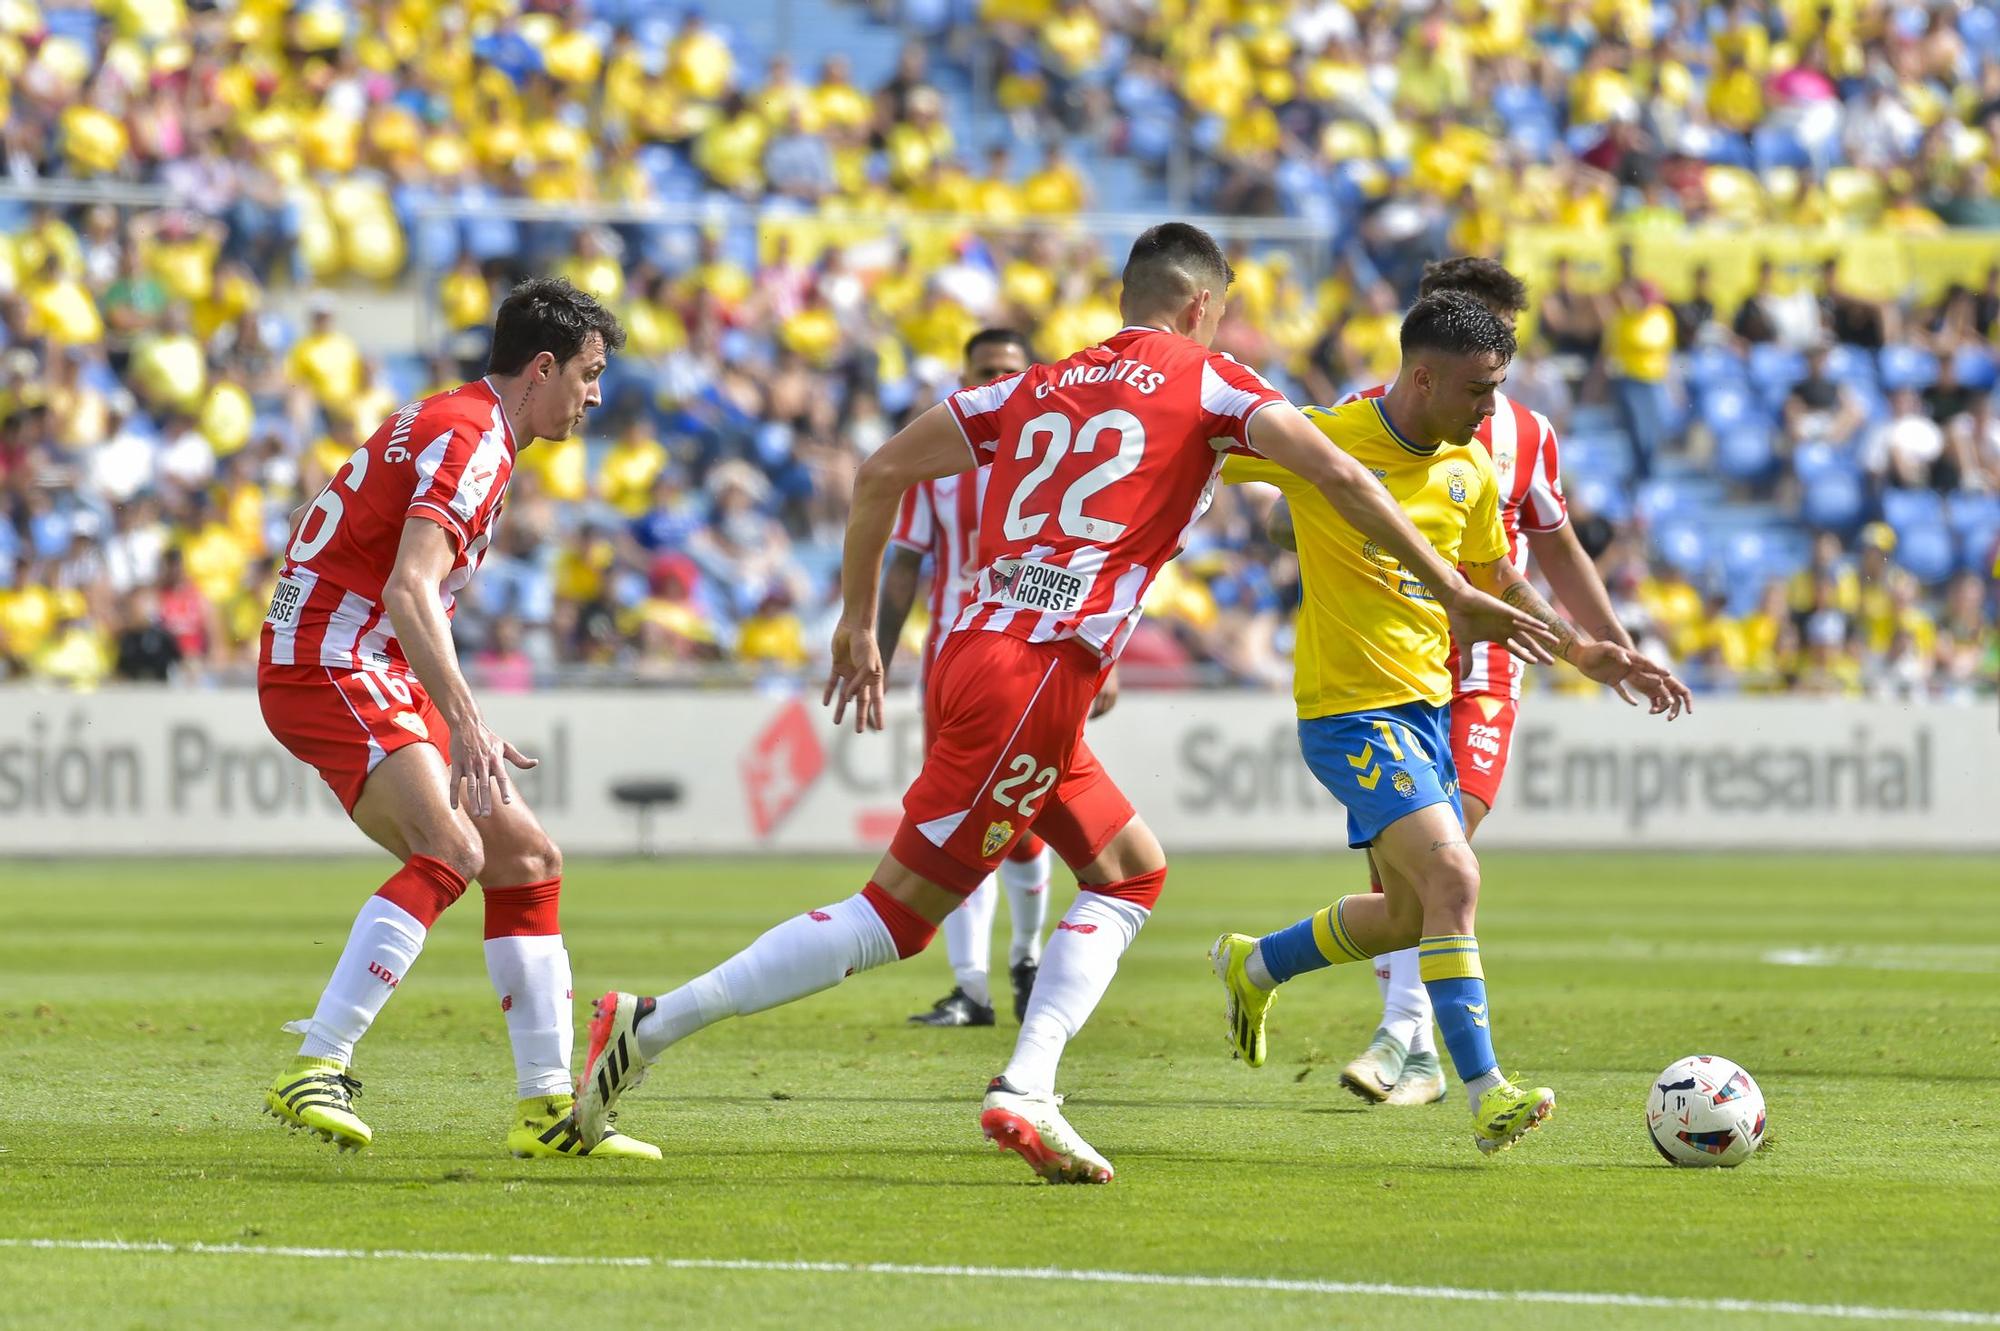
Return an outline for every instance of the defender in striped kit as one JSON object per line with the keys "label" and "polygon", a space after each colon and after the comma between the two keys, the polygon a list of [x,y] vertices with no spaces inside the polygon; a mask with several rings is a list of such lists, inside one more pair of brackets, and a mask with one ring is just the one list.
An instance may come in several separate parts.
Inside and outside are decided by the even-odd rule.
{"label": "defender in striped kit", "polygon": [[1432,549],[1365,469],[1335,447],[1260,376],[1212,350],[1231,270],[1212,237],[1192,226],[1169,222],[1141,235],[1124,270],[1122,331],[1063,360],[952,394],[873,453],[857,473],[843,564],[843,607],[826,694],[838,725],[851,707],[856,729],[882,729],[884,670],[875,637],[880,567],[901,494],[924,480],[990,469],[978,525],[980,577],[937,655],[925,701],[936,736],[905,799],[903,824],[862,892],[781,923],[715,969],[656,999],[614,992],[599,1000],[577,1111],[585,1142],[593,1141],[619,1097],[672,1044],[714,1023],[800,999],[862,970],[914,955],[1020,837],[1038,831],[1076,873],[1080,892],[1049,943],[1010,1064],[987,1085],[980,1129],[1050,1181],[1110,1182],[1112,1166],[1064,1120],[1054,1089],[1058,1060],[1104,994],[1122,955],[1150,915],[1167,877],[1162,847],[1088,748],[1082,726],[1106,672],[1136,627],[1145,590],[1207,503],[1226,447],[1244,447],[1284,463],[1412,571],[1473,637],[1553,638],[1533,617],[1478,593]]}
{"label": "defender in striped kit", "polygon": [[487,728],[459,667],[449,628],[455,597],[479,567],[501,513],[516,454],[539,438],[566,438],[600,400],[598,378],[624,337],[615,318],[565,281],[538,279],[516,289],[499,308],[487,377],[404,407],[358,448],[296,520],[262,635],[258,681],[261,710],[274,737],[324,778],[360,829],[403,863],[364,905],[312,1018],[285,1027],[305,1037],[296,1059],[266,1091],[267,1112],[350,1150],[369,1145],[373,1134],[352,1105],[361,1084],[349,1073],[356,1044],[405,977],[439,915],[477,878],[485,899],[487,963],[513,1047],[519,1096],[506,1144],[515,1155],[660,1158],[658,1149],[614,1134],[590,1148],[581,1143],[571,1115],[571,971],[558,924],[561,854],[508,782],[506,767],[535,764]]}
{"label": "defender in striped kit", "polygon": [[[914,600],[923,564],[929,562],[928,626],[919,665],[919,701],[944,634],[971,600],[978,572],[979,515],[990,467],[925,481],[905,491],[891,536],[876,632],[886,673]],[[995,1008],[989,975],[992,932],[1000,886],[1006,890],[1010,916],[1009,975],[1016,1021],[1024,1016],[1038,971],[1048,904],[1052,855],[1041,838],[1029,832],[1018,840],[998,867],[946,920],[941,929],[955,985],[927,1011],[909,1017],[910,1022],[941,1027],[993,1025]],[[1013,329],[985,328],[966,343],[960,387],[973,387],[1026,371],[1032,356],[1026,339]],[[1112,706],[1116,695],[1115,670],[1099,693],[1090,716],[1100,716]],[[929,752],[934,736],[933,709],[924,706],[924,751]]]}
{"label": "defender in striped kit", "polygon": [[[1558,602],[1589,636],[1633,650],[1634,643],[1618,620],[1596,567],[1569,522],[1556,431],[1547,417],[1496,390],[1495,408],[1472,436],[1489,456],[1500,488],[1500,516],[1510,565],[1525,577],[1530,553]],[[1450,709],[1451,747],[1469,840],[1496,803],[1516,727],[1524,666],[1512,654],[1490,642],[1463,648],[1454,641],[1449,662],[1456,682]],[[1435,1040],[1432,1005],[1420,977],[1418,949],[1410,948],[1373,961],[1385,1008],[1370,1046],[1343,1069],[1341,1084],[1366,1101],[1396,1105],[1436,1103],[1447,1093]],[[1524,283],[1496,260],[1461,256],[1428,265],[1420,286],[1420,296],[1454,290],[1475,298],[1512,330],[1529,297]],[[1386,383],[1347,396],[1342,403],[1381,397],[1391,388]]]}

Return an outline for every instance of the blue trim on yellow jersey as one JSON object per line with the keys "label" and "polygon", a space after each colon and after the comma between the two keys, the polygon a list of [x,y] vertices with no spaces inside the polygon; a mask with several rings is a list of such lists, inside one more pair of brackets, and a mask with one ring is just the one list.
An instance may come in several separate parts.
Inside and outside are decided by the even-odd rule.
{"label": "blue trim on yellow jersey", "polygon": [[1384,427],[1395,441],[1408,452],[1421,457],[1432,457],[1443,447],[1443,443],[1435,443],[1428,448],[1421,447],[1400,433],[1388,416],[1382,404],[1384,399],[1380,397],[1364,399],[1370,402]]}

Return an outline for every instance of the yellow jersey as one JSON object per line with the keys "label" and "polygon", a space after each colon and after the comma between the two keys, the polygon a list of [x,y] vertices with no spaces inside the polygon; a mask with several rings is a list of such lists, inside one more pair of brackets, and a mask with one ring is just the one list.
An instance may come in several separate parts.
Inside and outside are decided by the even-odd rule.
{"label": "yellow jersey", "polygon": [[[1442,606],[1415,576],[1342,517],[1315,487],[1271,460],[1230,455],[1221,473],[1226,484],[1259,481],[1278,485],[1290,503],[1302,577],[1302,601],[1295,625],[1294,690],[1299,718],[1308,719],[1391,707],[1418,700],[1441,706],[1453,695],[1448,618]],[[1307,407],[1304,413],[1331,441],[1376,474],[1427,541],[1449,562],[1483,563],[1507,558],[1508,545],[1500,517],[1499,485],[1486,450],[1476,445],[1418,445],[1395,432],[1376,398],[1332,408]]]}

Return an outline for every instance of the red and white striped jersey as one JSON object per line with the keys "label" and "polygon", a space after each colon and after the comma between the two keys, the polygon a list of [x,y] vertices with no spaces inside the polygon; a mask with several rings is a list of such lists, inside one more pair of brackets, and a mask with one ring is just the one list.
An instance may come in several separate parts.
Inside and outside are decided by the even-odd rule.
{"label": "red and white striped jersey", "polygon": [[[1473,436],[1490,453],[1501,489],[1501,519],[1507,537],[1510,561],[1525,574],[1528,551],[1520,533],[1558,530],[1568,521],[1566,503],[1561,486],[1558,441],[1551,422],[1544,416],[1497,392],[1496,409]],[[1469,657],[1454,645],[1459,693],[1519,698],[1522,664],[1498,643],[1479,643]],[[1380,385],[1342,398],[1342,403],[1385,395],[1388,385]]]}
{"label": "red and white striped jersey", "polygon": [[517,446],[496,392],[485,379],[406,405],[354,451],[304,514],[291,541],[262,634],[260,666],[321,666],[336,670],[408,666],[382,604],[383,589],[393,569],[406,520],[431,520],[447,532],[457,556],[438,593],[446,614],[483,559],[505,499]]}
{"label": "red and white striped jersey", "polygon": [[981,565],[978,560],[978,528],[980,504],[985,493],[989,468],[981,467],[968,472],[920,483],[905,492],[891,538],[894,544],[929,557],[932,563],[929,604],[930,626],[924,646],[922,666],[926,679],[943,637],[972,599]]}
{"label": "red and white striped jersey", "polygon": [[974,465],[990,463],[978,524],[979,581],[951,631],[1003,632],[1030,642],[1079,640],[1107,663],[1116,659],[1139,621],[1144,593],[1209,501],[1225,448],[1249,449],[1248,425],[1258,411],[1286,400],[1254,371],[1181,335],[1145,327],[1127,327],[1105,342],[1057,362],[950,395],[945,401],[972,448]]}

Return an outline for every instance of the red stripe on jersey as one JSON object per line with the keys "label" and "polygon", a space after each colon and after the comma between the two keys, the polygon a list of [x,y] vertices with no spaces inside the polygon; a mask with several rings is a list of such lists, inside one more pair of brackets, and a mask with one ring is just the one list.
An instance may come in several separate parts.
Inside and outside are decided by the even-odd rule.
{"label": "red stripe on jersey", "polygon": [[432,521],[447,533],[454,548],[454,562],[438,592],[446,614],[482,560],[505,500],[517,445],[496,391],[483,379],[403,407],[354,451],[309,507],[287,547],[285,561],[261,637],[260,666],[321,666],[335,670],[407,665],[382,602],[407,521]]}
{"label": "red stripe on jersey", "polygon": [[1219,439],[1247,449],[1249,424],[1258,412],[1285,399],[1255,372],[1184,337],[1157,329],[1130,326],[1105,342],[1051,365],[950,395],[946,402],[978,458],[992,459],[978,523],[981,575],[972,600],[952,629],[1002,632],[1032,642],[1079,641],[1101,659],[1115,659],[1136,625],[1144,592],[1204,507],[1220,467]]}

